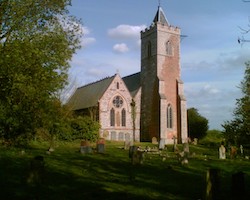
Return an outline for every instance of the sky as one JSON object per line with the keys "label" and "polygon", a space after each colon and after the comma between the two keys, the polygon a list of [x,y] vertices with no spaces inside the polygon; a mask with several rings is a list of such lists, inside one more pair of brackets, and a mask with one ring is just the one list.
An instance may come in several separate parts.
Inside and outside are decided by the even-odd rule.
{"label": "sky", "polygon": [[[223,130],[221,124],[228,120],[233,119],[233,112],[235,107],[236,99],[243,96],[239,87],[244,76],[245,64],[249,59],[250,47],[250,43],[238,44],[238,38],[250,39],[250,34],[245,34],[243,30],[249,28],[250,22],[250,2],[246,3],[241,0],[161,0],[160,5],[164,11],[169,23],[180,28],[182,35],[188,36],[181,40],[181,78],[184,83],[184,90],[187,101],[187,108],[195,107],[201,115],[208,119],[209,123],[209,129],[216,129]],[[156,13],[159,4],[159,0],[72,0],[72,5],[69,9],[71,14],[82,20],[84,36],[82,39],[82,47],[74,56],[71,61],[70,80],[74,87],[79,87],[84,85],[118,73],[123,77],[140,71],[140,31],[150,26]]]}

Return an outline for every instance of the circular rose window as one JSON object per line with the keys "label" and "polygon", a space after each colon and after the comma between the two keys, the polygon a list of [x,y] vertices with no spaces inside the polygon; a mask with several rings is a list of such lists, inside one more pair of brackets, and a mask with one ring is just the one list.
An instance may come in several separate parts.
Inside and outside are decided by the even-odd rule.
{"label": "circular rose window", "polygon": [[120,108],[123,104],[123,101],[121,97],[120,96],[116,96],[113,100],[113,104],[116,108]]}

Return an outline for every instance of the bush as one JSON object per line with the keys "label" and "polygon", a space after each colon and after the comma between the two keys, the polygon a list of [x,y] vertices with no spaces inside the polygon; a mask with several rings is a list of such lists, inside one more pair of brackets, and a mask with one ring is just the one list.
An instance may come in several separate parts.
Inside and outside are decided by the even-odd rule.
{"label": "bush", "polygon": [[86,116],[82,117],[83,116],[79,116],[75,118],[74,117],[71,123],[72,133],[73,140],[74,139],[79,139],[88,140],[92,142],[96,141],[98,139],[99,135],[99,130],[100,126],[98,122],[92,120],[90,117]]}
{"label": "bush", "polygon": [[221,131],[217,130],[208,130],[206,136],[202,139],[199,141],[199,143],[209,147],[213,147],[220,146],[220,144],[224,139],[224,137]]}

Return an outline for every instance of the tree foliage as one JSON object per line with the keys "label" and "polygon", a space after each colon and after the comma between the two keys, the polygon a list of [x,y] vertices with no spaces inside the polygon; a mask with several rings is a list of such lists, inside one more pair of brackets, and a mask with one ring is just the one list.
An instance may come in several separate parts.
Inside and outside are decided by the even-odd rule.
{"label": "tree foliage", "polygon": [[80,116],[73,118],[71,123],[72,131],[72,135],[73,139],[81,139],[88,140],[92,142],[96,141],[98,139],[99,135],[99,130],[100,126],[98,122],[91,119],[91,118],[87,116],[81,117],[83,116]]}
{"label": "tree foliage", "polygon": [[0,112],[0,134],[6,139],[15,141],[20,137],[28,139],[34,135],[37,128],[44,127],[51,130],[57,122],[55,119],[58,117],[58,104],[57,91],[63,88],[67,83],[67,72],[70,66],[69,62],[72,56],[80,46],[81,28],[80,21],[74,17],[69,15],[68,8],[71,2],[70,0],[55,0],[51,1],[47,0],[1,0],[0,3]]}
{"label": "tree foliage", "polygon": [[248,62],[247,64],[246,62],[246,67],[244,77],[242,82],[241,80],[240,88],[242,92],[243,96],[241,98],[237,99],[236,100],[236,107],[234,111],[234,119],[230,121],[226,121],[223,125],[224,131],[223,131],[228,142],[235,144],[250,144],[250,62]]}
{"label": "tree foliage", "polygon": [[195,138],[201,139],[201,138],[205,137],[208,130],[208,120],[204,117],[199,114],[197,109],[195,108],[190,108],[187,110],[188,120],[188,125],[189,135],[192,139]]}

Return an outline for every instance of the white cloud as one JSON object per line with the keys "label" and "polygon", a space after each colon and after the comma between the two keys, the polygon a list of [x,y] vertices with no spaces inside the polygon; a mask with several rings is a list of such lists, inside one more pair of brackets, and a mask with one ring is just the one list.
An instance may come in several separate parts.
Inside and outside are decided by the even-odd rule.
{"label": "white cloud", "polygon": [[94,37],[90,37],[86,36],[91,34],[91,31],[88,27],[84,26],[83,25],[82,29],[84,36],[82,38],[81,45],[84,47],[88,46],[96,42],[96,40]]}
{"label": "white cloud", "polygon": [[113,47],[113,51],[119,53],[125,53],[129,51],[129,49],[125,43],[121,43],[119,44],[115,44]]}
{"label": "white cloud", "polygon": [[129,25],[125,25],[123,24],[108,30],[108,36],[115,39],[138,39],[140,36],[140,31],[144,30],[146,27],[146,25],[135,26]]}

